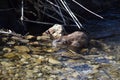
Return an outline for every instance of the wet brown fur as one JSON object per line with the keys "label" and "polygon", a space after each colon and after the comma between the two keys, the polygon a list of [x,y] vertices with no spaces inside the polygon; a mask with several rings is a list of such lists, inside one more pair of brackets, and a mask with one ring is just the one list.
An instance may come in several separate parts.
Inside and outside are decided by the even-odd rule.
{"label": "wet brown fur", "polygon": [[82,48],[87,46],[89,42],[89,38],[88,37],[84,32],[76,31],[72,33],[67,35],[63,36],[55,41],[55,45],[58,46],[63,46],[64,45],[65,46],[78,48]]}

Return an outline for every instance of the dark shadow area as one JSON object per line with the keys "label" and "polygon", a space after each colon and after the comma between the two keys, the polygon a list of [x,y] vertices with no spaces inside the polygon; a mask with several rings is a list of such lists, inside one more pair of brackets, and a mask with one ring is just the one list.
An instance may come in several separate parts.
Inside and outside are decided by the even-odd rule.
{"label": "dark shadow area", "polygon": [[[49,28],[53,26],[55,24],[59,24],[63,25],[68,33],[69,33],[80,30],[76,25],[73,20],[69,19],[70,15],[68,15],[68,13],[62,9],[61,10],[63,13],[66,20],[66,24],[64,24],[64,21],[60,21],[58,20],[62,20],[60,16],[55,13],[54,14],[54,10],[46,9],[42,6],[41,5],[42,3],[37,4],[36,0],[34,1],[26,0],[24,3],[25,10],[24,15],[24,19],[23,23],[20,19],[21,15],[21,1],[17,0],[12,0],[14,1],[8,0],[0,1],[0,28],[3,29],[9,29],[16,32],[17,33],[24,34],[29,33],[34,35],[38,35],[41,34]],[[104,18],[105,19],[100,19],[92,14],[79,7],[79,6],[72,2],[72,0],[67,2],[70,8],[75,14],[76,16],[83,25],[84,29],[81,30],[87,32],[91,35],[97,37],[95,36],[102,37],[99,35],[103,34],[107,36],[113,34],[113,32],[117,34],[120,34],[118,33],[119,28],[115,26],[119,26],[118,22],[120,21],[118,18],[120,18],[119,15],[120,11],[118,10],[119,8],[120,1],[116,0],[117,1],[110,0],[109,2],[106,0],[101,0],[100,2],[97,0],[90,1],[82,0],[80,1],[76,0],[87,8],[103,16]],[[55,17],[53,18],[51,18],[51,17],[47,15],[48,13],[53,16]],[[52,7],[50,4],[46,6],[47,8]],[[43,1],[44,4],[48,4],[47,2]],[[46,11],[42,12],[42,9]],[[111,34],[106,34],[106,33],[110,33]],[[56,7],[57,11],[60,11],[57,9]],[[58,19],[53,19],[56,18]],[[37,8],[38,6],[38,10]],[[53,7],[52,9],[54,9]],[[45,14],[46,12],[47,14]],[[107,31],[104,31],[105,30]]]}

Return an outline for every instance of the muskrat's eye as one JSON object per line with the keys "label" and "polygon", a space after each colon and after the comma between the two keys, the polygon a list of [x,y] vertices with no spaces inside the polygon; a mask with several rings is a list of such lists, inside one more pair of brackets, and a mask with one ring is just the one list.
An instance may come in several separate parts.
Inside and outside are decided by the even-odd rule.
{"label": "muskrat's eye", "polygon": [[63,44],[67,44],[67,41],[63,41]]}

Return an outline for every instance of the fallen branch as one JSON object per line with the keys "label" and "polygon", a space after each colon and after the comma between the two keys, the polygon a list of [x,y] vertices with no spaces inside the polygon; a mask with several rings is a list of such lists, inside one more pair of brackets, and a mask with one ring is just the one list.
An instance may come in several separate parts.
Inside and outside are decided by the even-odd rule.
{"label": "fallen branch", "polygon": [[102,19],[105,19],[103,17],[93,12],[82,5],[76,1],[75,0],[71,0],[81,7],[87,11],[98,17]]}

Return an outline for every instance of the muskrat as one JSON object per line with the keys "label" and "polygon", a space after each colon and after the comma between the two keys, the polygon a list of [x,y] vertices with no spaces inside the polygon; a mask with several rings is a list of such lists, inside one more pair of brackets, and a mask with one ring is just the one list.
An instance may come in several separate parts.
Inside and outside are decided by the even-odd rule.
{"label": "muskrat", "polygon": [[54,48],[55,47],[64,47],[62,46],[67,47],[79,48],[80,49],[87,46],[89,42],[89,39],[87,35],[83,32],[79,31],[76,31],[72,33],[61,37],[57,39],[52,42]]}

